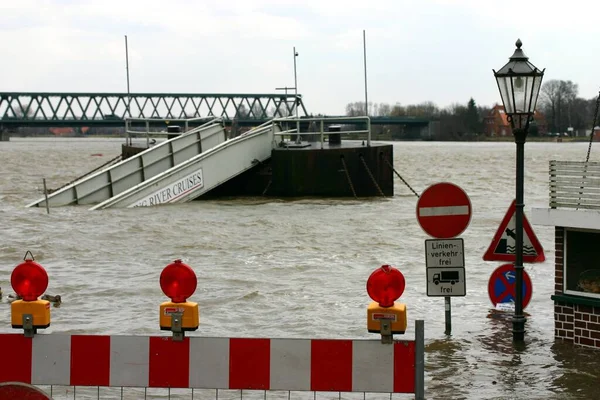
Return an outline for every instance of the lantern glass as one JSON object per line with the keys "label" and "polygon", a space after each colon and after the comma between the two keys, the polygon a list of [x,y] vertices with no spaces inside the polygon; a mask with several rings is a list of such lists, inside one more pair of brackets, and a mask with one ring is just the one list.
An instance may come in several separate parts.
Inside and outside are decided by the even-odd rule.
{"label": "lantern glass", "polygon": [[510,115],[515,112],[514,104],[512,100],[512,82],[511,77],[505,76],[498,76],[497,81],[501,97],[506,113]]}
{"label": "lantern glass", "polygon": [[505,108],[505,112],[509,115],[516,114],[532,114],[535,109],[542,79],[542,75],[534,76],[528,76],[511,75],[507,76],[498,76],[496,77],[502,101]]}
{"label": "lantern glass", "polygon": [[519,39],[516,44],[517,48],[507,64],[502,67],[498,72],[494,71],[502,101],[506,114],[510,117],[513,128],[517,127],[521,128],[527,126],[529,120],[534,114],[543,77],[544,71],[538,69],[530,62],[521,49],[522,44]]}

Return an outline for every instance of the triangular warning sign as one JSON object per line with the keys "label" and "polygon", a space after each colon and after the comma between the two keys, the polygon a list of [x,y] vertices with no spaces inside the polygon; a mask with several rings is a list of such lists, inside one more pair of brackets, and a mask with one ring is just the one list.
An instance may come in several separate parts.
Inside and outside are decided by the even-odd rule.
{"label": "triangular warning sign", "polygon": [[[489,261],[507,261],[512,262],[516,261],[516,246],[515,221],[516,201],[513,201],[499,227],[494,237],[490,246],[484,255],[482,260]],[[523,215],[523,228],[524,232],[523,239],[523,261],[531,263],[546,261],[543,249],[531,227],[525,215]]]}

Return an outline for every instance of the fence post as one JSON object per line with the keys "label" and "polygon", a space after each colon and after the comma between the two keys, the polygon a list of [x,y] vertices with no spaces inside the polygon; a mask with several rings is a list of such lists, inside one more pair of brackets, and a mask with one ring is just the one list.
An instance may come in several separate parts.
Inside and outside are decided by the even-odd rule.
{"label": "fence post", "polygon": [[416,320],[415,343],[415,400],[425,400],[424,393],[424,320]]}

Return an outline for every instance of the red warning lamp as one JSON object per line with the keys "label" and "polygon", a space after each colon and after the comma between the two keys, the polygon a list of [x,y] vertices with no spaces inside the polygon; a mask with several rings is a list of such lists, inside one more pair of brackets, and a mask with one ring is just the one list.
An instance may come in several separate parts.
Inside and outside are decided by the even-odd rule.
{"label": "red warning lamp", "polygon": [[389,265],[384,265],[373,272],[370,276],[367,282],[367,290],[368,294],[374,301],[378,302],[380,307],[389,307],[393,306],[395,301],[403,294],[405,287],[405,280],[403,274],[397,269]]}
{"label": "red warning lamp", "polygon": [[11,286],[16,293],[19,299],[11,302],[11,324],[14,329],[23,329],[26,337],[32,337],[37,331],[37,329],[44,329],[50,326],[50,302],[37,299],[44,293],[48,286],[48,276],[46,270],[38,263],[34,261],[32,254],[28,251],[25,256],[24,261],[15,267],[11,274]]}
{"label": "red warning lamp", "polygon": [[161,303],[160,310],[159,322],[161,330],[167,330],[172,331],[174,340],[180,341],[183,340],[185,331],[190,331],[197,330],[199,325],[199,309],[197,303],[187,301],[188,298],[193,295],[197,287],[197,278],[195,273],[191,267],[178,259],[164,268],[160,276],[160,286],[164,294],[171,299],[171,301]]}
{"label": "red warning lamp", "polygon": [[367,292],[373,301],[369,305],[367,309],[367,330],[372,333],[381,333],[383,343],[391,343],[393,334],[404,334],[407,327],[407,316],[405,304],[396,302],[404,292],[405,286],[405,279],[402,273],[397,269],[389,265],[384,265],[372,272],[367,281]]}
{"label": "red warning lamp", "polygon": [[48,275],[44,268],[38,263],[32,260],[25,260],[24,262],[16,266],[11,275],[11,285],[18,296],[25,301],[34,301],[46,291],[48,284]]}
{"label": "red warning lamp", "polygon": [[195,273],[192,268],[178,259],[164,268],[160,276],[160,285],[164,294],[171,299],[173,303],[185,303],[190,296],[194,293],[197,287],[197,278]]}

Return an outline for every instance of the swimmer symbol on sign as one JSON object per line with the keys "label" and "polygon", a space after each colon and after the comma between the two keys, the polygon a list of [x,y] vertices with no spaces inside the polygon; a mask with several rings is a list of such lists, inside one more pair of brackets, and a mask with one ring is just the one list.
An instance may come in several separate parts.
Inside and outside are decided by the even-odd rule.
{"label": "swimmer symbol on sign", "polygon": [[[499,227],[489,247],[483,257],[484,261],[516,261],[516,257],[515,253],[516,247],[516,239],[515,218],[516,202],[513,201]],[[523,261],[532,263],[545,261],[545,257],[543,249],[525,215],[523,215]]]}

